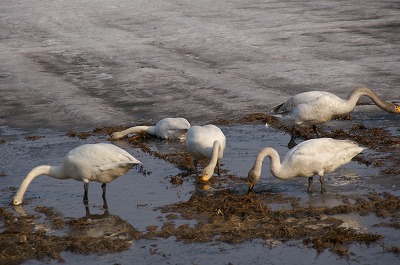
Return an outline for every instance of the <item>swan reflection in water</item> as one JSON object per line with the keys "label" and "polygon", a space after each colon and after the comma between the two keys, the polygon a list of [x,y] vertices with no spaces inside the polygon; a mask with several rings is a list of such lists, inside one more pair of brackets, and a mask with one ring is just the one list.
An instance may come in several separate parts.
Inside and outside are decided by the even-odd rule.
{"label": "swan reflection in water", "polygon": [[[136,239],[140,236],[140,232],[139,232],[128,222],[120,218],[119,216],[110,214],[108,207],[103,207],[103,214],[93,214],[91,213],[88,205],[85,205],[86,216],[76,219],[71,219],[69,222],[70,228],[69,235],[74,236],[101,237],[108,237],[131,240]],[[104,205],[107,206],[107,201],[104,199]]]}
{"label": "swan reflection in water", "polygon": [[[103,214],[92,214],[90,211],[89,206],[85,205],[85,209],[86,213],[84,217],[78,218],[71,218],[67,217],[62,218],[63,222],[68,225],[69,228],[65,231],[68,236],[90,237],[99,238],[113,238],[125,240],[131,244],[132,240],[140,238],[140,232],[135,229],[130,223],[120,218],[119,216],[110,214],[108,209],[103,209]],[[28,214],[21,204],[13,207],[15,211],[19,216],[28,218],[28,222],[32,223],[35,231],[40,230],[44,231],[47,233],[51,233],[55,232],[54,229],[60,229],[52,227],[45,223],[38,222],[35,218],[30,219]]]}

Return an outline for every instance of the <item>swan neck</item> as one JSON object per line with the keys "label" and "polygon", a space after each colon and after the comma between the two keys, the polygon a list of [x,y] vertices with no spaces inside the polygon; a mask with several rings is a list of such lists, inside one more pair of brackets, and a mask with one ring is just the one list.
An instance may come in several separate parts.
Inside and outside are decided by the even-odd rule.
{"label": "swan neck", "polygon": [[354,107],[361,96],[366,96],[370,98],[377,106],[384,110],[389,112],[393,112],[393,107],[391,103],[384,102],[374,91],[369,88],[365,87],[361,87],[354,90],[350,93],[347,99],[348,104]]}
{"label": "swan neck", "polygon": [[222,159],[223,153],[222,147],[220,142],[216,140],[213,144],[212,154],[210,162],[210,163],[204,168],[203,173],[204,176],[207,172],[209,176],[211,176],[217,164],[219,159]]}
{"label": "swan neck", "polygon": [[114,139],[119,139],[129,134],[136,133],[144,132],[148,132],[150,134],[154,134],[155,128],[154,126],[136,126],[117,132],[115,132],[113,133],[111,138]]}
{"label": "swan neck", "polygon": [[14,197],[13,202],[14,206],[22,203],[23,197],[30,183],[37,177],[41,175],[48,175],[57,178],[59,177],[59,167],[54,167],[46,165],[42,165],[34,168],[29,172],[21,184],[19,189]]}
{"label": "swan neck", "polygon": [[141,126],[144,127],[148,127],[144,130],[149,134],[152,135],[156,135],[156,126]]}
{"label": "swan neck", "polygon": [[258,153],[258,154],[256,158],[255,163],[253,167],[253,171],[259,176],[261,175],[261,171],[262,163],[265,157],[268,156],[270,159],[270,167],[271,173],[276,177],[281,179],[280,175],[281,167],[280,158],[278,153],[275,149],[268,147],[263,149]]}

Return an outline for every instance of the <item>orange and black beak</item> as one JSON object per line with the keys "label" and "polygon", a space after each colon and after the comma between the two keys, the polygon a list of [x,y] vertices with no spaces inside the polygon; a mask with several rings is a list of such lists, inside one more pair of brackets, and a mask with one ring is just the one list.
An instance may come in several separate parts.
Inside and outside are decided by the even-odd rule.
{"label": "orange and black beak", "polygon": [[204,175],[202,176],[197,178],[196,182],[200,184],[209,184],[209,182],[206,176]]}
{"label": "orange and black beak", "polygon": [[253,187],[254,189],[254,184],[249,182],[249,184],[248,195],[251,191],[252,193]]}
{"label": "orange and black beak", "polygon": [[200,179],[201,181],[206,182],[208,181],[208,179],[206,175],[203,175]]}

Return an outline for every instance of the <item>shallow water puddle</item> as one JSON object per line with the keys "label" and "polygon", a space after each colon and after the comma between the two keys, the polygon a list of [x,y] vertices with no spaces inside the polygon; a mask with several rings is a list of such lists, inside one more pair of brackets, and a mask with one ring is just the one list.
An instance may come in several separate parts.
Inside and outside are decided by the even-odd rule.
{"label": "shallow water puddle", "polygon": [[[232,232],[216,234],[214,240],[195,240],[190,244],[180,242],[180,237],[196,232],[196,226],[200,223],[208,224],[210,217],[183,208],[178,212],[164,209],[179,202],[183,205],[194,198],[208,198],[221,206],[216,212],[215,225],[229,224],[245,230],[246,222],[238,222],[240,215],[232,211],[231,219],[221,219],[227,211],[219,201],[218,192],[225,192],[227,198],[246,198],[247,186],[245,179],[258,151],[265,146],[274,147],[282,157],[287,151],[288,134],[272,127],[266,127],[263,123],[219,125],[227,137],[227,147],[224,155],[221,176],[214,175],[208,185],[198,184],[194,175],[187,172],[191,165],[185,158],[182,169],[177,169],[174,165],[163,160],[176,161],[172,154],[185,154],[185,148],[182,143],[161,141],[156,139],[146,139],[145,144],[150,152],[145,153],[128,138],[112,142],[127,150],[143,163],[107,186],[108,214],[102,208],[100,183],[90,183],[89,188],[89,207],[92,218],[87,219],[86,210],[82,202],[83,184],[73,180],[62,181],[43,176],[32,182],[25,196],[25,202],[22,208],[26,215],[33,215],[36,231],[46,227],[48,235],[98,236],[104,240],[108,237],[120,239],[128,235],[129,246],[126,251],[116,250],[100,256],[89,252],[85,256],[62,249],[61,258],[76,264],[101,264],[135,262],[188,264],[186,263],[206,264],[212,261],[229,262],[233,264],[264,261],[275,262],[280,261],[288,250],[292,255],[284,260],[301,263],[342,262],[329,248],[319,254],[316,260],[315,240],[307,244],[295,237],[281,238],[272,236],[261,239],[246,240],[241,243],[233,244],[225,242],[239,242]],[[319,181],[315,178],[313,187],[315,192],[311,194],[306,193],[307,179],[303,178],[284,181],[275,179],[269,171],[269,162],[266,158],[263,167],[261,181],[256,185],[254,199],[268,197],[263,203],[271,213],[290,212],[285,220],[296,225],[304,224],[311,231],[318,231],[327,225],[337,224],[340,228],[349,228],[366,233],[377,233],[385,238],[371,245],[344,244],[351,249],[340,250],[344,253],[343,265],[349,260],[360,261],[393,262],[398,258],[382,246],[383,242],[396,246],[400,245],[393,232],[394,227],[377,225],[382,222],[398,222],[399,212],[390,212],[390,218],[366,212],[367,216],[360,215],[359,209],[343,214],[338,211],[345,203],[350,203],[347,207],[353,207],[359,196],[365,200],[370,192],[388,192],[399,197],[399,186],[391,181],[397,176],[382,174],[379,168],[352,161],[326,177],[327,194],[319,194]],[[9,206],[12,196],[28,171],[39,164],[58,164],[69,150],[84,143],[108,141],[105,134],[88,134],[88,138],[68,137],[64,131],[40,130],[28,133],[2,127],[4,143],[0,145],[2,160],[1,169],[2,191],[0,201],[2,207],[16,216],[21,215],[21,208]],[[296,208],[303,209],[313,209],[319,213],[304,219],[291,216]],[[44,206],[60,214],[52,219],[39,208]],[[52,223],[57,223],[58,218],[65,223],[62,228],[52,227]],[[47,263],[57,262],[58,256],[54,254],[55,261],[45,257]],[[370,156],[379,155],[374,151],[368,150]],[[25,264],[35,264],[40,261],[31,260]],[[133,230],[141,235],[132,235]],[[246,210],[243,214],[252,214]],[[108,244],[104,241],[97,244]]]}

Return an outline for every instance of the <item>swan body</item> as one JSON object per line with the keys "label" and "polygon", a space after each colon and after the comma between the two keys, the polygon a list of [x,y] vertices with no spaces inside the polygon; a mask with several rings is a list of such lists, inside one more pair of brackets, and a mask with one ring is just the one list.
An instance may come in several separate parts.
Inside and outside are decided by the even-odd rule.
{"label": "swan body", "polygon": [[126,173],[131,167],[142,163],[124,150],[114,145],[106,143],[99,143],[97,144],[85,144],[72,149],[65,157],[61,165],[55,166],[43,165],[35,167],[28,173],[14,197],[12,203],[14,205],[22,204],[24,195],[29,185],[37,176],[46,175],[58,179],[72,179],[84,182],[84,202],[88,203],[87,191],[88,193],[88,182],[95,181],[102,183],[103,193],[103,200],[105,201],[106,184],[112,181],[116,178]]}
{"label": "swan body", "polygon": [[321,188],[321,193],[324,193],[323,181],[325,173],[329,173],[335,170],[342,165],[346,164],[354,157],[366,148],[358,146],[355,142],[348,140],[337,140],[330,138],[321,138],[317,139],[312,139],[301,143],[288,151],[281,164],[278,152],[274,149],[270,147],[263,148],[257,155],[254,165],[248,174],[249,192],[260,179],[262,163],[267,155],[270,159],[270,170],[273,176],[280,179],[290,179],[296,177],[308,177],[308,192],[311,192],[311,187],[312,177],[316,174],[320,176]]}
{"label": "swan body", "polygon": [[400,107],[392,103],[385,102],[379,98],[377,94],[372,90],[366,87],[362,87],[353,90],[345,100],[331,93],[322,91],[311,91],[298,94],[290,98],[285,102],[273,108],[271,112],[273,113],[276,118],[286,126],[292,129],[292,136],[289,145],[290,148],[294,146],[294,137],[295,127],[312,127],[319,138],[316,125],[324,123],[330,120],[337,115],[346,114],[352,111],[355,107],[358,100],[361,96],[367,96],[380,108],[390,113],[400,114]]}
{"label": "swan body", "polygon": [[203,169],[203,173],[201,179],[203,181],[208,181],[212,176],[217,165],[218,175],[219,171],[220,165],[226,145],[226,138],[224,134],[221,129],[214,125],[210,124],[203,126],[193,126],[188,130],[186,138],[186,144],[187,150],[193,158],[196,171],[197,173],[197,161],[203,160],[210,159],[210,163]]}
{"label": "swan body", "polygon": [[131,133],[146,132],[151,135],[153,135],[159,138],[167,140],[185,140],[187,130],[191,127],[190,123],[184,118],[165,118],[157,122],[155,126],[135,126],[119,132],[115,132],[111,135],[111,139],[114,140],[119,139]]}

